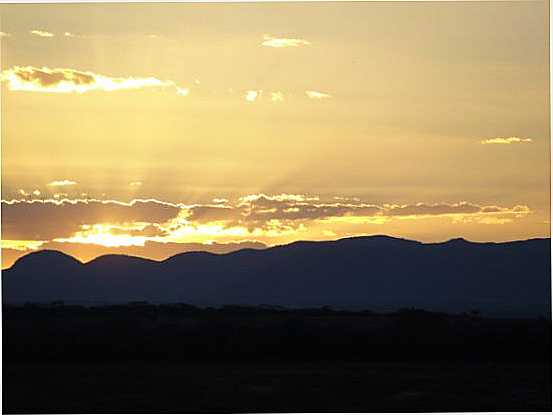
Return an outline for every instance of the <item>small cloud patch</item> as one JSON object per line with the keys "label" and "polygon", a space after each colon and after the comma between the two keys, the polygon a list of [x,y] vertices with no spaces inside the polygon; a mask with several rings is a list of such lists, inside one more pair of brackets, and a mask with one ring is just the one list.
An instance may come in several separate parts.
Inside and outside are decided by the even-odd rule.
{"label": "small cloud patch", "polygon": [[49,183],[48,182],[48,186],[57,187],[70,186],[75,185],[78,183],[76,181],[64,179],[62,180],[55,180]]}
{"label": "small cloud patch", "polygon": [[510,144],[525,143],[529,143],[533,142],[533,140],[529,138],[510,137],[506,138],[498,137],[497,138],[493,138],[489,139],[481,140],[481,144]]}
{"label": "small cloud patch", "polygon": [[34,30],[30,31],[31,34],[39,37],[50,38],[55,36],[53,33],[41,30]]}
{"label": "small cloud patch", "polygon": [[276,92],[271,92],[271,101],[275,102],[279,102],[284,100],[284,95],[282,92],[278,91]]}
{"label": "small cloud patch", "polygon": [[255,102],[261,94],[263,92],[260,90],[247,90],[245,96],[246,101],[251,102]]}
{"label": "small cloud patch", "polygon": [[333,97],[330,94],[312,90],[307,90],[309,91],[305,91],[305,95],[306,94],[308,98],[313,99],[319,100],[323,99],[327,99]]}
{"label": "small cloud patch", "polygon": [[280,48],[292,47],[307,46],[312,44],[308,41],[303,39],[293,38],[281,38],[273,37],[269,35],[264,35],[264,41],[260,44],[265,47]]}
{"label": "small cloud patch", "polygon": [[190,89],[188,88],[183,88],[177,87],[176,89],[177,95],[184,96],[188,96],[190,92]]}

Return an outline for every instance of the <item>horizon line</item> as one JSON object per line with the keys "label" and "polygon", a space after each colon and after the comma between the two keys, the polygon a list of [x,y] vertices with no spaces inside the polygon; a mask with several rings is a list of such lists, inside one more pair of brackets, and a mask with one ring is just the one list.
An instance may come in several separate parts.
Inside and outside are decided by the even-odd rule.
{"label": "horizon line", "polygon": [[12,269],[20,260],[29,256],[47,252],[59,254],[69,257],[83,265],[89,264],[101,258],[113,256],[120,257],[133,258],[158,263],[162,263],[178,256],[190,254],[206,254],[216,256],[224,256],[246,251],[264,251],[272,249],[276,249],[302,243],[322,244],[357,239],[384,238],[407,242],[416,243],[422,245],[439,245],[454,242],[464,242],[468,244],[487,245],[495,245],[542,240],[551,240],[551,236],[541,237],[534,237],[526,239],[520,239],[496,242],[497,241],[487,241],[481,242],[468,240],[462,237],[454,237],[443,241],[435,242],[426,242],[400,237],[398,237],[382,234],[349,236],[343,238],[323,240],[299,240],[288,243],[269,246],[268,244],[263,248],[243,248],[228,252],[218,253],[219,252],[200,251],[194,250],[181,252],[162,259],[156,259],[140,256],[121,253],[108,253],[99,255],[85,262],[76,257],[61,250],[53,249],[38,249],[23,255],[15,260],[9,267],[0,269],[0,273],[4,271]]}

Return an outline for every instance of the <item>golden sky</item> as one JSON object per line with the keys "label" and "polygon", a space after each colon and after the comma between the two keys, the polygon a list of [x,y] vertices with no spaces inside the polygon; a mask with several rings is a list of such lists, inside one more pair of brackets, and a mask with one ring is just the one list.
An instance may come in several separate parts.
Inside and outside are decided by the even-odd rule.
{"label": "golden sky", "polygon": [[441,241],[456,237],[479,241],[500,241],[550,236],[548,2],[472,2],[249,3],[0,5],[2,153],[2,267],[10,266],[17,257],[40,248],[60,249],[83,260],[114,251],[160,259],[185,250],[207,249],[217,252],[304,240],[334,239],[357,235],[385,234],[424,241]]}

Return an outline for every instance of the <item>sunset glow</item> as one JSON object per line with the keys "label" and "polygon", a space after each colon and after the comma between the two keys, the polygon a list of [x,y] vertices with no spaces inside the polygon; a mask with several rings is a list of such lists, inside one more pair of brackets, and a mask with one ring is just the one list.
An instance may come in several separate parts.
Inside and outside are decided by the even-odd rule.
{"label": "sunset glow", "polygon": [[57,238],[53,240],[56,242],[79,243],[88,244],[95,244],[107,247],[134,246],[143,246],[146,239],[140,236],[133,236],[124,232],[127,230],[141,230],[141,227],[132,227],[128,228],[107,224],[96,224],[92,225],[81,225],[82,230],[77,232],[69,238]]}
{"label": "sunset glow", "polygon": [[20,256],[39,249],[58,249],[85,261],[104,253],[124,253],[159,259],[190,249],[223,252],[248,247],[268,247],[303,240],[327,240],[353,236],[383,234],[430,242],[460,237],[476,241],[504,241],[549,236],[549,76],[547,3],[538,2],[450,2],[406,3],[348,2],[341,3],[187,4],[147,4],[1,5],[2,171],[2,266],[7,268]]}

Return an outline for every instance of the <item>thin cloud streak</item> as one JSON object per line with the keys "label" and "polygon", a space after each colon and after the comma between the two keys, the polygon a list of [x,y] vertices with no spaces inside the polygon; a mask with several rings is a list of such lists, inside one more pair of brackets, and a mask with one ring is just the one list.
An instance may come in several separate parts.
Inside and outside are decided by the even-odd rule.
{"label": "thin cloud streak", "polygon": [[322,99],[327,99],[332,97],[332,95],[325,93],[317,91],[312,90],[311,90],[304,91],[308,98],[313,99],[321,100]]}
{"label": "thin cloud streak", "polygon": [[53,33],[45,31],[39,30],[31,30],[30,32],[31,34],[39,37],[50,38],[55,36]]}
{"label": "thin cloud streak", "polygon": [[62,180],[56,180],[48,183],[48,186],[57,187],[70,186],[75,185],[78,183],[76,181],[64,179]]}
{"label": "thin cloud streak", "polygon": [[264,41],[260,44],[263,46],[275,48],[297,47],[302,46],[307,46],[312,44],[308,41],[303,39],[291,38],[278,38],[267,35],[264,35]]}
{"label": "thin cloud streak", "polygon": [[481,141],[481,144],[510,144],[525,143],[529,143],[533,142],[533,140],[529,138],[510,137],[508,138],[497,137],[497,138],[486,139]]}

